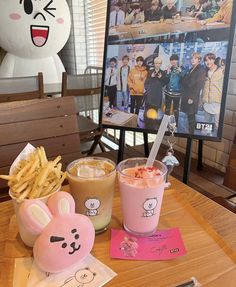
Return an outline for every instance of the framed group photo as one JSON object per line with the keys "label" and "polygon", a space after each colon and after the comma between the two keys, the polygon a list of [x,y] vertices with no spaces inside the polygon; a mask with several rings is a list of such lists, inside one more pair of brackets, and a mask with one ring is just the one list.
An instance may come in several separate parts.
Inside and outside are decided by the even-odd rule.
{"label": "framed group photo", "polygon": [[165,114],[174,115],[176,124],[176,134],[180,136],[212,140],[220,140],[222,132],[232,50],[235,25],[236,6],[233,0],[168,0],[164,1],[156,0],[133,1],[127,0],[110,0],[108,4],[104,62],[101,109],[100,110],[100,119],[102,126],[136,131],[156,133]]}

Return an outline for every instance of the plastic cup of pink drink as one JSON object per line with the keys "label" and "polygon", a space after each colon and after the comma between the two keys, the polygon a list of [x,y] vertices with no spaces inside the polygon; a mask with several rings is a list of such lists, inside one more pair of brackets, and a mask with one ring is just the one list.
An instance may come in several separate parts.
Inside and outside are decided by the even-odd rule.
{"label": "plastic cup of pink drink", "polygon": [[124,229],[130,233],[139,236],[148,236],[155,233],[159,220],[161,210],[163,194],[166,181],[167,168],[164,164],[156,160],[154,162],[152,167],[147,167],[145,166],[147,159],[145,158],[130,158],[119,163],[117,167],[118,175],[118,180],[121,199],[121,205],[123,216],[123,221]]}

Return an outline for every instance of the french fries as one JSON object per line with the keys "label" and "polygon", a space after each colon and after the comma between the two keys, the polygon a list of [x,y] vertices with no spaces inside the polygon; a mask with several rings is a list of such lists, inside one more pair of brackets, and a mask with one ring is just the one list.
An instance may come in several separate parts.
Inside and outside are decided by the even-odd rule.
{"label": "french fries", "polygon": [[8,184],[10,191],[13,196],[17,198],[17,201],[21,201],[24,199],[32,199],[41,197],[46,196],[50,194],[59,189],[61,185],[65,179],[66,173],[61,170],[62,164],[58,162],[61,160],[61,155],[52,161],[48,161],[45,151],[43,147],[38,147],[29,157],[27,160],[21,160],[18,165],[15,169],[12,175],[0,175],[0,179],[8,180]]}

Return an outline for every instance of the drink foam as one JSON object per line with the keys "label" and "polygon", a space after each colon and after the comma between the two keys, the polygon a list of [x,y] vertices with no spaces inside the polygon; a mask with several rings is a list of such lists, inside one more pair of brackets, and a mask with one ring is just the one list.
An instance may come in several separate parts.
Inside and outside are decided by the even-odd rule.
{"label": "drink foam", "polygon": [[92,178],[103,176],[106,174],[103,167],[95,166],[91,166],[83,164],[82,164],[77,167],[77,176],[83,177],[87,177]]}
{"label": "drink foam", "polygon": [[89,179],[98,178],[98,177],[102,178],[102,177],[107,175],[114,171],[115,171],[115,166],[111,163],[105,159],[101,158],[101,161],[100,159],[92,158],[87,158],[89,159],[84,158],[75,163],[69,170],[69,173],[73,176],[80,177],[84,179],[88,178]]}

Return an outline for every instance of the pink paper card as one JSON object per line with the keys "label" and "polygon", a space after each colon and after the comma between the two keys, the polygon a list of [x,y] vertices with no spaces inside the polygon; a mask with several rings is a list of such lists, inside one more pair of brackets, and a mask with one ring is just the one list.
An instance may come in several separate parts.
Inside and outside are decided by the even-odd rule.
{"label": "pink paper card", "polygon": [[110,256],[113,258],[127,259],[134,260],[166,260],[173,259],[177,257],[185,255],[186,251],[180,232],[178,228],[173,228],[157,232],[151,236],[147,237],[136,237],[130,234],[123,230],[112,229],[111,234]]}

